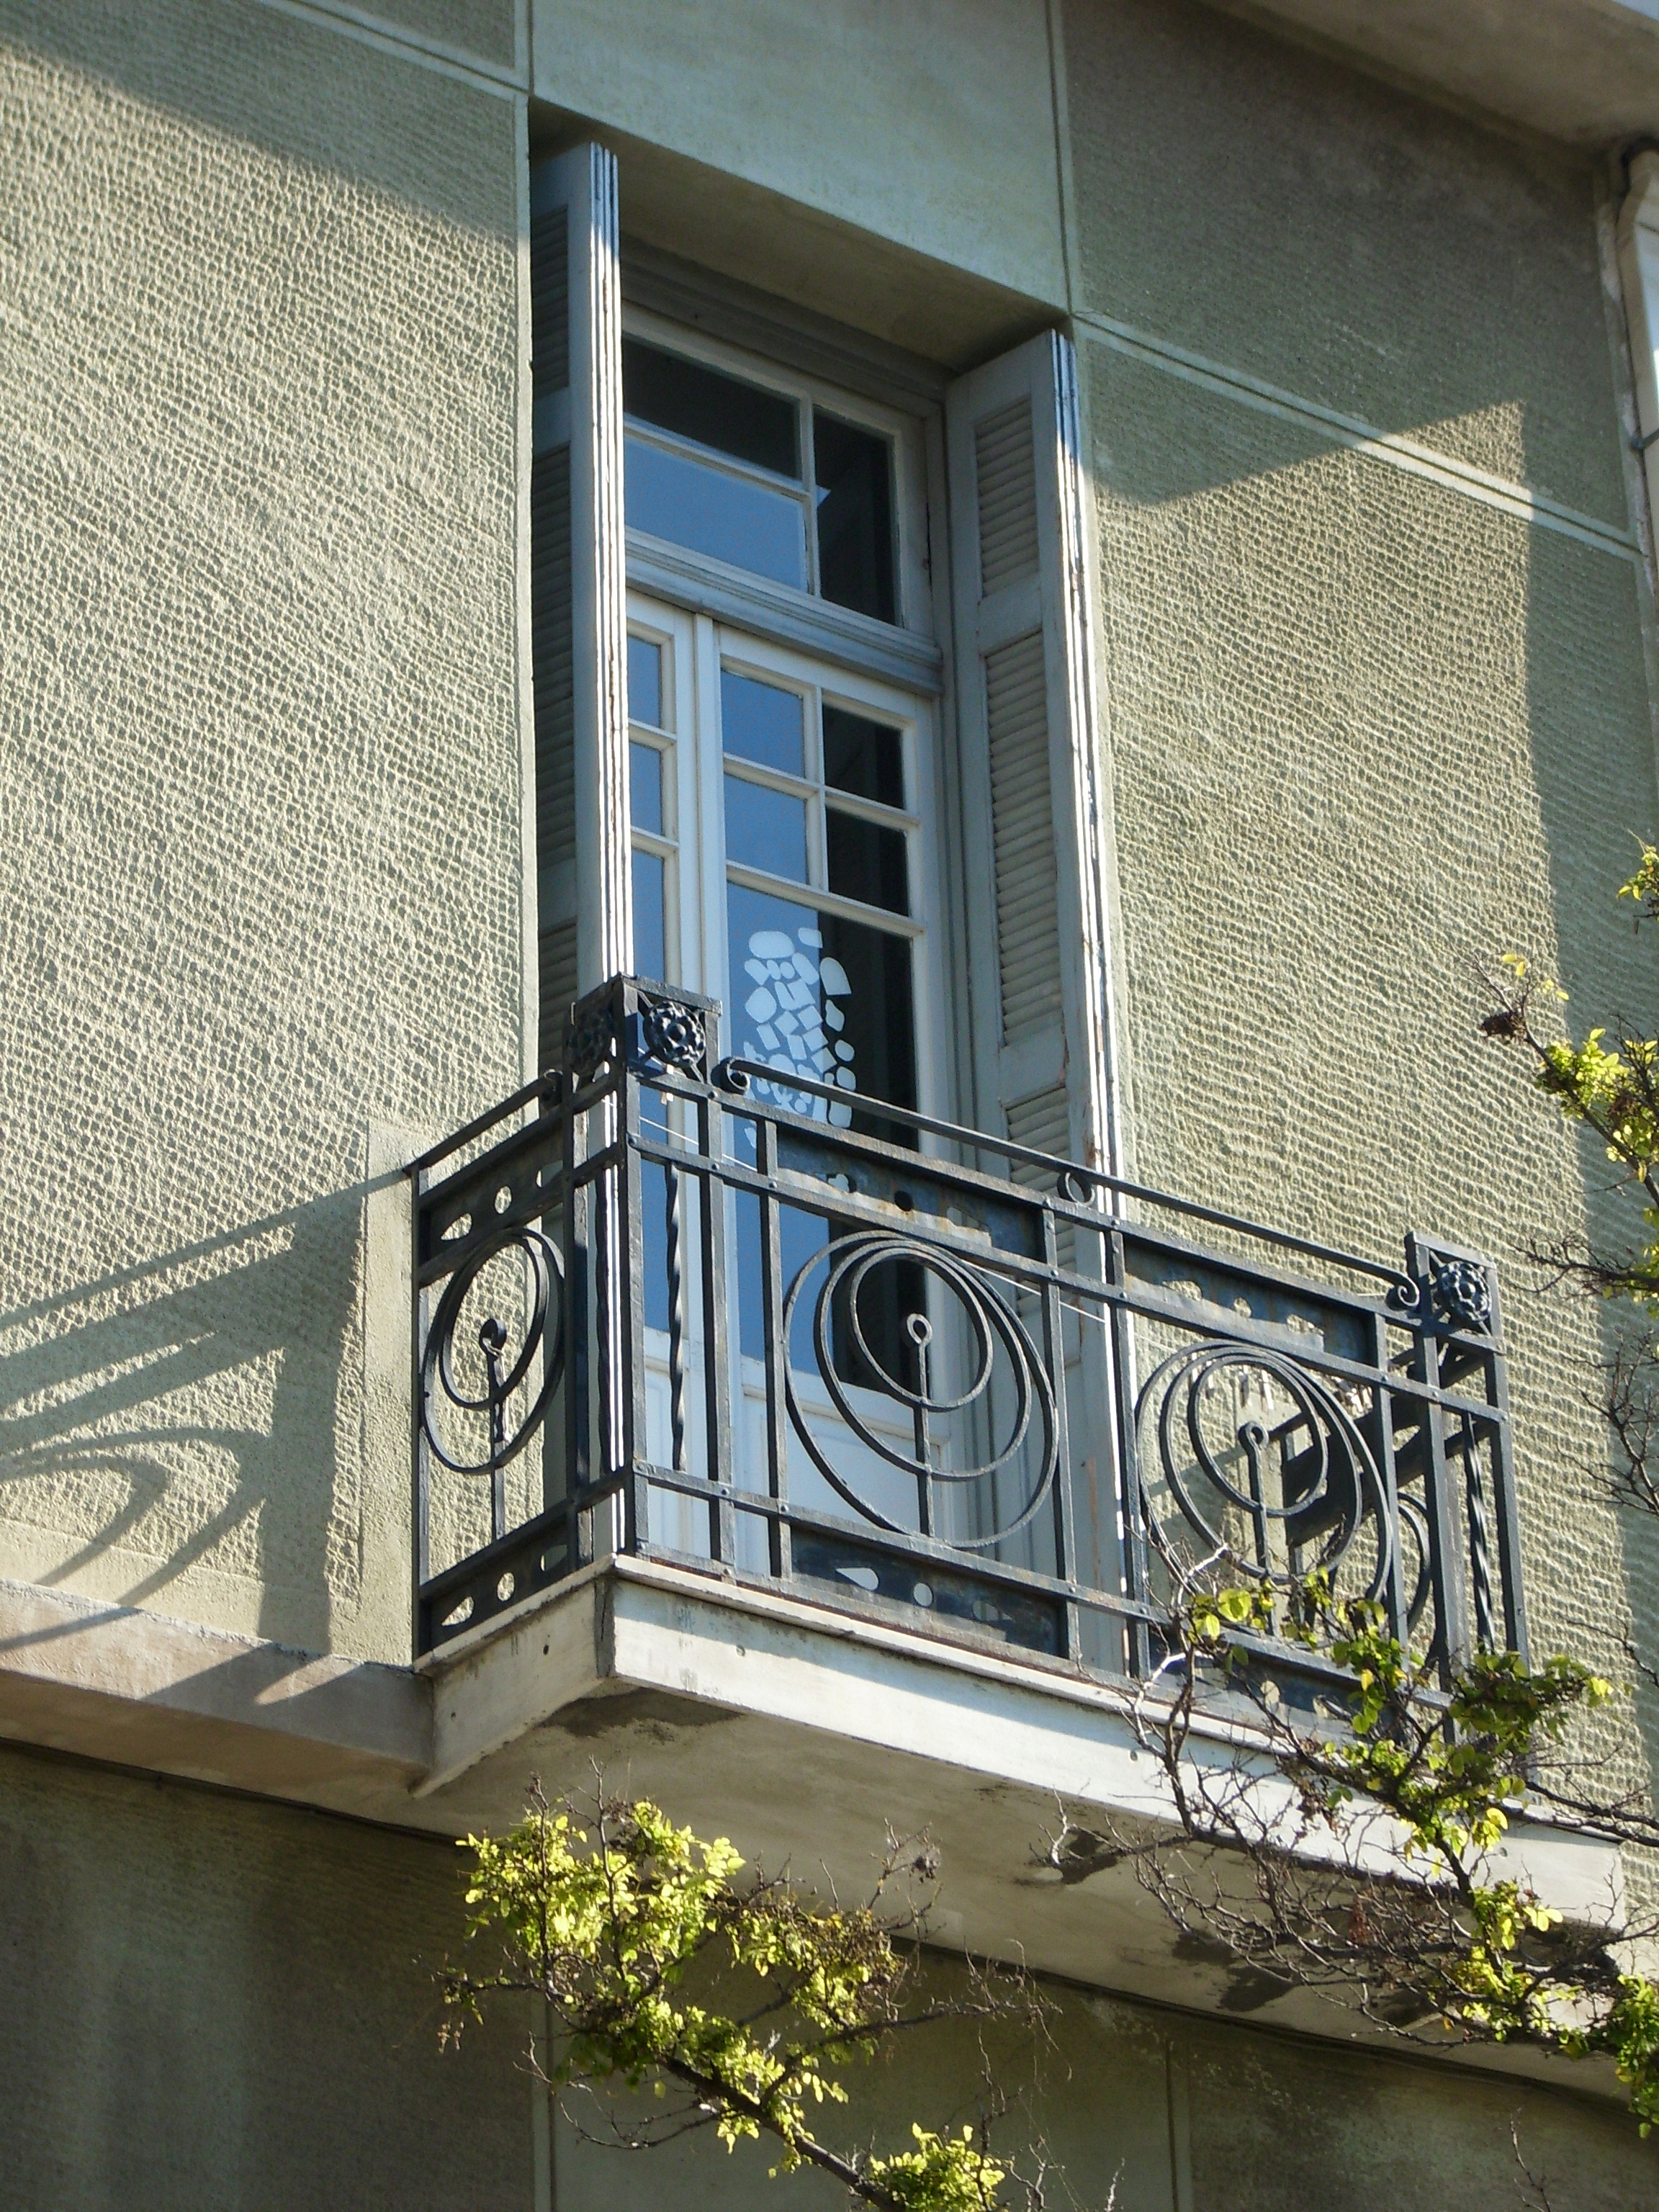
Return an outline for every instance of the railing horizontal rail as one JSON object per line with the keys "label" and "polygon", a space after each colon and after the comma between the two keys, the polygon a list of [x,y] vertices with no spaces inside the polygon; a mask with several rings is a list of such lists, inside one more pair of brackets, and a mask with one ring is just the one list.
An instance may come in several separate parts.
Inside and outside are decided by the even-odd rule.
{"label": "railing horizontal rail", "polygon": [[[1066,1182],[1160,1208],[1409,1290],[1410,1279],[1391,1267],[1146,1186],[915,1110],[881,1104],[878,1117],[946,1139],[969,1150],[992,1152],[1011,1162],[1055,1176],[1058,1186],[1055,1209],[1069,1217]],[[732,1055],[717,1065],[714,1079],[722,1089],[738,1090],[757,1079],[778,1085],[779,1072],[765,1064]],[[847,1092],[793,1072],[784,1079],[788,1089],[845,1106]],[[781,1108],[775,1116],[781,1121],[798,1119]],[[1085,1198],[1072,1200],[1079,1213],[1088,1206]]]}

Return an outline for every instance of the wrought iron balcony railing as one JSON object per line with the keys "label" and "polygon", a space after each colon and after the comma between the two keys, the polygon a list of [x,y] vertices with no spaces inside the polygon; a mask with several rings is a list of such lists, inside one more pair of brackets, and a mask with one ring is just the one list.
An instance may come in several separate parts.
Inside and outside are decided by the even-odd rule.
{"label": "wrought iron balcony railing", "polygon": [[1397,1633],[1449,1670],[1477,1646],[1525,1648],[1516,1502],[1496,1281],[1487,1261],[1413,1235],[1397,1270],[1283,1235],[981,1135],[759,1065],[714,1060],[714,1006],[622,977],[575,1007],[562,1066],[416,1163],[414,1208],[416,1645],[424,1652],[617,1551],[661,1559],[1042,1662],[1134,1678],[1158,1662],[1160,1620],[1178,1577],[1217,1555],[1280,1583],[1316,1568],[1384,1603]]}

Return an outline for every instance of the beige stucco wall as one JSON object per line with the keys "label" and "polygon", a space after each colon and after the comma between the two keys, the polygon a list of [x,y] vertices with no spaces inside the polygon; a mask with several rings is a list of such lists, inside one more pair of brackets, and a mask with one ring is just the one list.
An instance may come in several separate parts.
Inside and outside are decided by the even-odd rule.
{"label": "beige stucco wall", "polygon": [[275,9],[228,0],[161,0],[142,9],[70,1],[0,9],[0,1080],[5,1235],[0,1241],[0,1569],[305,1644],[407,1652],[406,1443],[367,1423],[363,1213],[374,1127],[382,1166],[404,1130],[453,1126],[519,1081],[523,1054],[522,768],[517,649],[520,115],[511,98]]}
{"label": "beige stucco wall", "polygon": [[[0,1749],[0,1896],[5,1899],[6,2002],[1,2009],[0,2212],[101,2212],[116,2204],[291,2212],[301,2206],[474,2207],[480,2212],[547,2212],[519,2016],[502,2012],[441,2053],[432,1968],[462,1950],[461,1862],[449,1844],[9,1748]],[[1533,2169],[1549,2174],[1558,2212],[1624,2212],[1652,2197],[1659,2155],[1615,2110],[1572,2094],[1340,2050],[1054,1987],[1053,2044],[1033,2074],[1030,2047],[992,2035],[996,2075],[1020,2100],[1000,2135],[1008,2148],[1040,2136],[1064,2171],[1048,2201],[1103,2207],[1115,2180],[1119,2212],[1302,2212],[1314,2203],[1396,2212],[1508,2212],[1516,2202],[1509,2130],[1513,2117]],[[600,2212],[617,2204],[831,2210],[842,2195],[817,2176],[769,2180],[769,2146],[726,2152],[708,2137],[644,2158],[597,2148],[560,2122],[553,2142],[556,2212]],[[847,2079],[857,2101],[827,2124],[845,2138],[903,2143],[913,2118],[934,2127],[975,2119],[981,2063],[973,2033],[947,2028]]]}
{"label": "beige stucco wall", "polygon": [[403,2206],[411,2212],[532,2212],[536,2156],[531,2084],[520,2069],[522,2026],[505,2014],[441,2053],[431,1969],[459,1948],[462,1934],[457,1855],[450,1844],[7,1748],[0,1752],[0,1898],[4,1899],[5,2002],[0,2012],[0,2200],[5,2212],[110,2212],[113,2207],[166,2207],[170,2212],[301,2212],[302,2208]]}
{"label": "beige stucco wall", "polygon": [[[1483,1000],[1470,964],[1516,948],[1562,976],[1579,1024],[1615,1010],[1651,1019],[1655,948],[1613,904],[1640,830],[1659,817],[1636,560],[1530,522],[1476,495],[1335,442],[1314,420],[1273,416],[1121,350],[1083,331],[1097,493],[1130,1138],[1139,1171],[1162,1185],[1384,1257],[1413,1226],[1493,1252],[1504,1270],[1530,1601],[1538,1644],[1592,1653],[1623,1678],[1622,1632],[1659,1593],[1656,1532],[1609,1509],[1604,1431],[1586,1399],[1605,1343],[1603,1315],[1532,1291],[1528,1237],[1614,1218],[1598,1200],[1606,1166],[1527,1090],[1522,1067],[1474,1034]],[[1066,52],[1084,308],[1630,529],[1588,165],[1491,135],[1181,0],[1090,0],[1068,10]]]}

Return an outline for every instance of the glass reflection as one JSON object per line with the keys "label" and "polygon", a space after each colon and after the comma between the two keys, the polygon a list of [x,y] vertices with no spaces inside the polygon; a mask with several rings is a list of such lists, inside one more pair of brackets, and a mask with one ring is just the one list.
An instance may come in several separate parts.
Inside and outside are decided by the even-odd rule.
{"label": "glass reflection", "polygon": [[625,337],[622,344],[624,413],[744,462],[799,481],[800,476],[798,406],[793,400],[639,340]]}
{"label": "glass reflection", "polygon": [[[852,1092],[860,1091],[911,1109],[916,1099],[912,957],[908,940],[861,922],[850,921],[776,896],[729,884],[727,892],[732,1034],[737,1054]],[[845,1128],[854,1120],[852,1103],[820,1099],[781,1084],[757,1087],[772,1103]],[[877,1133],[892,1133],[875,1117],[862,1117]]]}
{"label": "glass reflection", "polygon": [[805,773],[804,701],[799,695],[723,668],[721,672],[721,731],[723,751],[797,777]]}
{"label": "glass reflection", "polygon": [[630,635],[628,640],[627,680],[629,719],[656,727],[662,727],[661,646],[651,641]]}
{"label": "glass reflection", "polygon": [[663,796],[663,755],[653,747],[634,742],[629,744],[630,789],[630,815],[633,828],[660,835],[665,834]]}
{"label": "glass reflection", "polygon": [[820,590],[825,599],[890,623],[897,620],[895,585],[891,447],[888,440],[815,410],[813,427]]}
{"label": "glass reflection", "polygon": [[633,972],[647,980],[668,982],[665,915],[665,866],[661,856],[637,850],[632,854],[633,939]]}
{"label": "glass reflection", "polygon": [[902,733],[897,730],[826,702],[823,708],[824,781],[832,787],[874,802],[897,808],[905,804]]}
{"label": "glass reflection", "polygon": [[798,589],[805,589],[807,579],[804,507],[796,498],[629,434],[624,440],[624,505],[628,526],[693,551],[754,572]]}
{"label": "glass reflection", "polygon": [[845,896],[898,914],[909,913],[907,840],[902,831],[830,809],[825,817],[829,887]]}
{"label": "glass reflection", "polygon": [[726,777],[725,812],[727,860],[803,882],[807,878],[806,805],[804,799],[729,774]]}

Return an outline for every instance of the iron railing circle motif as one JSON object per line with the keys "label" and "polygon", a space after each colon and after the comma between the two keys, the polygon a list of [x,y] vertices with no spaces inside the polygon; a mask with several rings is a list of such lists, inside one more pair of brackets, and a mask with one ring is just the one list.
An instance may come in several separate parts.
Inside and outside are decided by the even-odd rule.
{"label": "iron railing circle motif", "polygon": [[[421,1426],[427,1446],[446,1469],[465,1477],[495,1474],[520,1453],[537,1431],[562,1374],[564,1354],[563,1276],[559,1253],[549,1237],[526,1224],[505,1227],[477,1248],[450,1278],[428,1330],[422,1366]],[[467,1297],[490,1260],[516,1248],[531,1263],[532,1307],[519,1354],[505,1376],[496,1365],[507,1342],[506,1328],[495,1314],[487,1316],[477,1332],[488,1378],[484,1395],[476,1397],[459,1387],[453,1367],[454,1333]],[[453,1455],[439,1436],[433,1419],[434,1399],[438,1391],[460,1412],[489,1419],[491,1446],[484,1458],[468,1462]],[[544,1352],[543,1375],[536,1396],[510,1437],[505,1430],[505,1408],[529,1374],[538,1349]]]}
{"label": "iron railing circle motif", "polygon": [[[1041,1438],[1030,1492],[1018,1515],[984,1536],[951,1536],[951,1548],[974,1550],[998,1544],[1029,1523],[1050,1492],[1059,1464],[1059,1419],[1054,1385],[1029,1329],[971,1265],[928,1243],[883,1231],[858,1231],[831,1241],[799,1269],[783,1301],[782,1333],[786,1349],[791,1342],[796,1310],[808,1279],[822,1267],[825,1272],[813,1306],[811,1332],[817,1369],[836,1411],[860,1445],[904,1474],[957,1487],[986,1480],[1014,1462],[1035,1423]],[[979,1465],[944,1468],[896,1447],[872,1429],[856,1407],[836,1366],[831,1336],[833,1309],[842,1294],[854,1345],[880,1393],[908,1409],[917,1422],[964,1412],[988,1391],[1000,1346],[1013,1380],[1013,1403],[1007,1414],[1007,1441]],[[926,1356],[935,1334],[925,1313],[910,1313],[902,1324],[919,1354],[919,1386],[914,1389],[884,1368],[867,1340],[860,1311],[860,1291],[877,1267],[912,1263],[949,1289],[962,1308],[969,1335],[969,1382],[954,1395],[933,1395],[928,1385]],[[909,1533],[862,1496],[827,1455],[799,1400],[793,1362],[783,1360],[787,1404],[793,1427],[815,1465],[842,1499],[864,1518],[895,1534]]]}
{"label": "iron railing circle motif", "polygon": [[[1295,1360],[1267,1348],[1214,1337],[1187,1346],[1168,1356],[1149,1376],[1136,1401],[1136,1433],[1140,1434],[1154,1406],[1161,1472],[1184,1520],[1211,1553],[1224,1553],[1267,1580],[1286,1585],[1295,1576],[1266,1557],[1241,1560],[1237,1547],[1202,1510],[1187,1476],[1194,1466],[1226,1503],[1261,1532],[1268,1521],[1282,1523],[1288,1543],[1305,1554],[1309,1539],[1322,1539],[1318,1557],[1297,1571],[1334,1571],[1346,1559],[1367,1521],[1375,1525],[1376,1556],[1364,1595],[1382,1599],[1394,1571],[1394,1545],[1384,1486],[1370,1449],[1352,1416],[1326,1384]],[[1234,1438],[1254,1476],[1254,1495],[1239,1486],[1224,1468],[1203,1428],[1201,1401],[1228,1370],[1270,1377],[1285,1389],[1295,1415],[1270,1431],[1259,1421],[1241,1421]],[[1312,1441],[1296,1459],[1301,1473],[1294,1495],[1270,1501],[1261,1483],[1261,1457],[1268,1449],[1305,1429]],[[1160,1522],[1143,1478],[1141,1489],[1149,1530],[1164,1558],[1176,1565],[1171,1533]],[[1176,1449],[1176,1425],[1184,1430],[1191,1456]]]}

